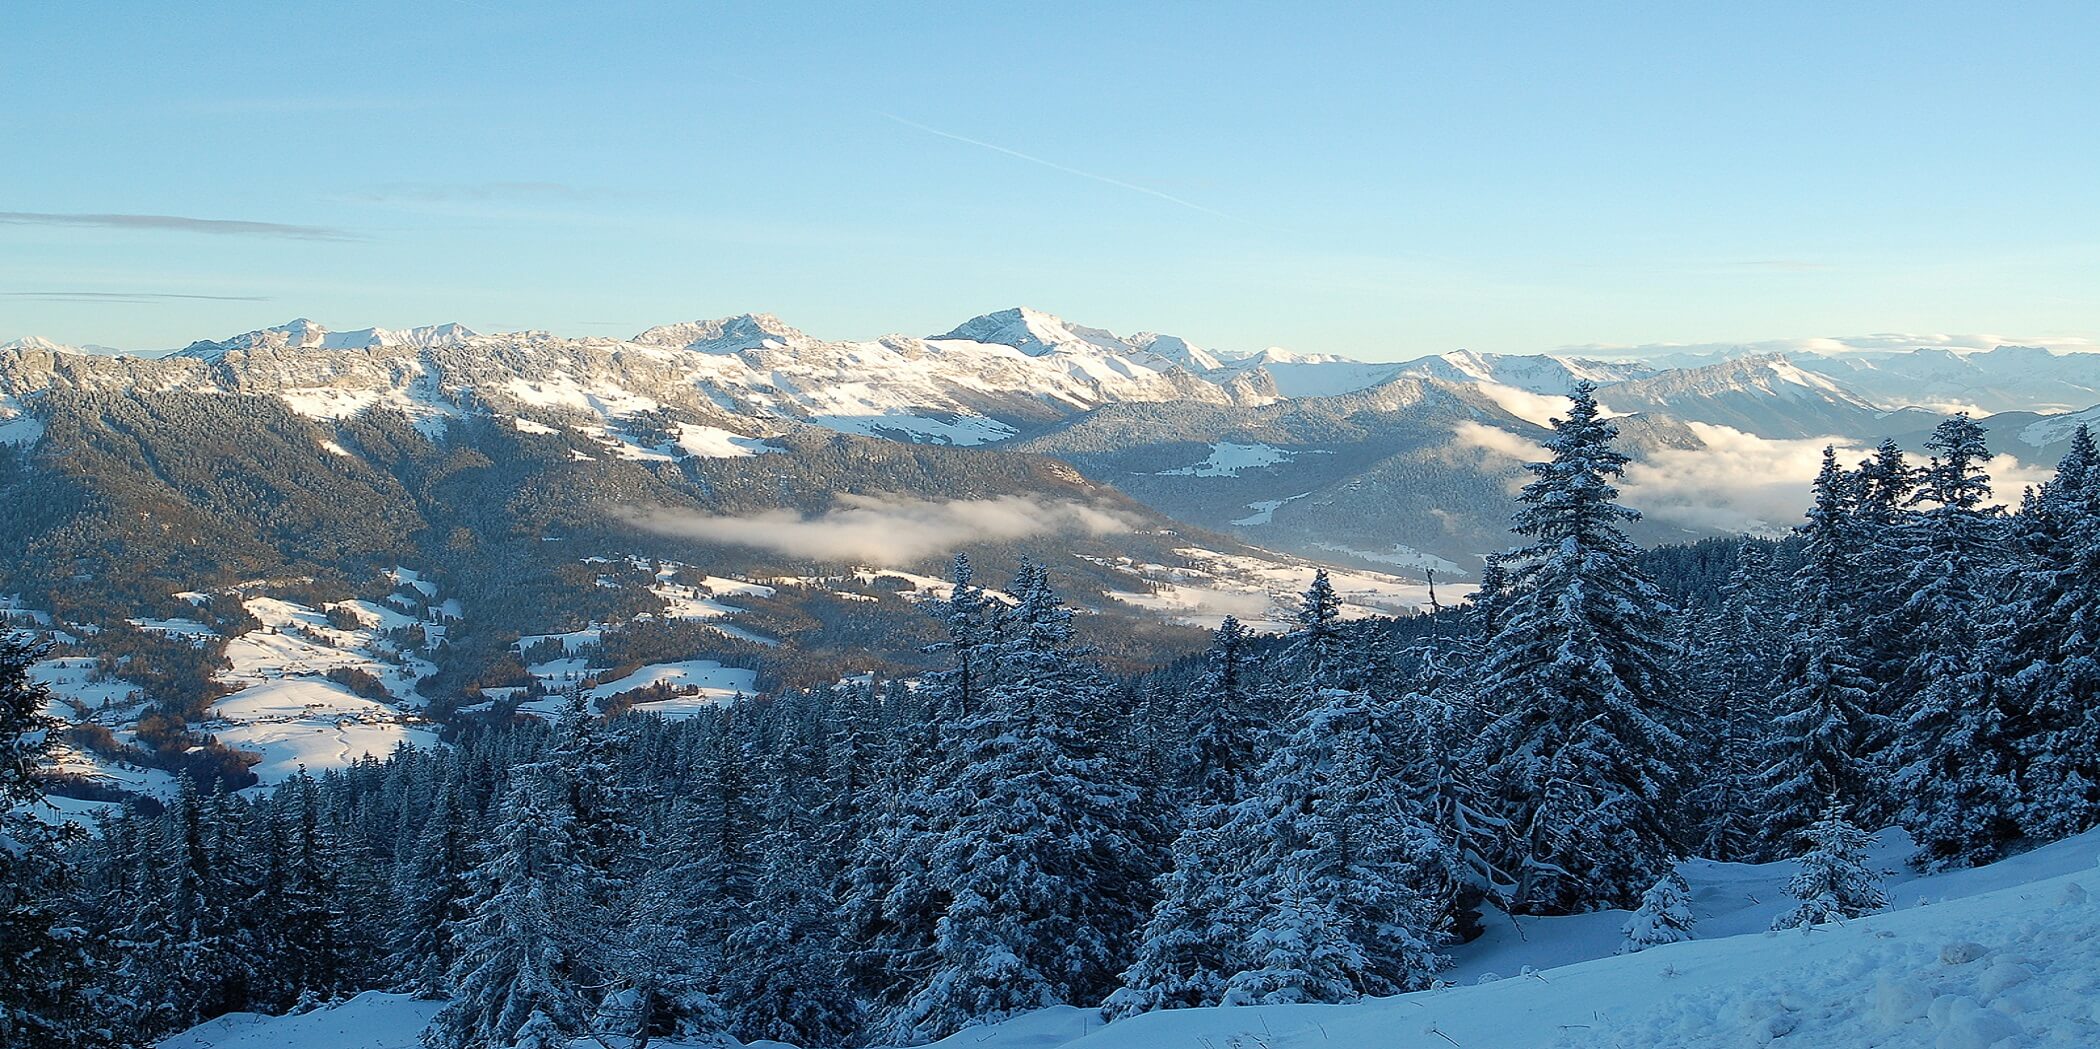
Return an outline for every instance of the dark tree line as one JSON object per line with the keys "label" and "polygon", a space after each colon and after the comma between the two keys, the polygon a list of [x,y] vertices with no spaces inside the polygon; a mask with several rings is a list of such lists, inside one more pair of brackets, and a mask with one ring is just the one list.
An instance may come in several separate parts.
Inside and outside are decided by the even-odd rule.
{"label": "dark tree line", "polygon": [[[1557,914],[1642,904],[1657,943],[1680,908],[1671,865],[1686,854],[1752,861],[1806,853],[1821,880],[1807,922],[1873,903],[1846,875],[1865,828],[1901,824],[1928,868],[1978,863],[2100,823],[2100,468],[2083,429],[2056,474],[2010,513],[1990,505],[1981,430],[1961,416],[1939,427],[1920,470],[1889,444],[1852,469],[1828,454],[1804,525],[1784,542],[1745,541],[1727,557],[1644,557],[1626,537],[1614,430],[1583,386],[1523,493],[1514,526],[1526,544],[1492,561],[1467,607],[1406,620],[1345,622],[1324,573],[1314,578],[1289,635],[1257,638],[1227,618],[1204,655],[1131,680],[1114,680],[1082,646],[1042,567],[1027,564],[998,599],[957,558],[934,671],[914,681],[779,692],[676,720],[570,712],[555,724],[473,725],[440,751],[411,750],[240,796],[186,791],[162,812],[129,811],[80,838],[9,810],[0,951],[0,1041],[27,1046],[132,1045],[230,1009],[292,1011],[375,986],[446,1000],[426,1038],[435,1049],[557,1044],[584,1031],[625,1042],[718,1032],[811,1045],[916,1042],[1056,1002],[1102,1003],[1106,1015],[1219,1004],[1341,1001],[1429,986],[1487,908]],[[32,803],[43,698],[14,646],[1,661],[0,789]]]}

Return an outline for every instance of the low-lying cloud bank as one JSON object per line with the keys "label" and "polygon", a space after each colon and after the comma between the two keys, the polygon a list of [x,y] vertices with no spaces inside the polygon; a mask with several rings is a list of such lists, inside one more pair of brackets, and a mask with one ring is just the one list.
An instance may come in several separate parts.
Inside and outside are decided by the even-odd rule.
{"label": "low-lying cloud bank", "polygon": [[1074,501],[1047,501],[1016,494],[985,499],[930,500],[901,496],[862,496],[841,494],[834,509],[809,515],[785,509],[738,516],[714,516],[677,509],[633,510],[627,517],[635,526],[658,534],[706,542],[747,546],[814,561],[904,568],[981,542],[1006,541],[1052,535],[1102,535],[1132,531],[1137,522],[1122,513]]}
{"label": "low-lying cloud bank", "polygon": [[1813,479],[1820,468],[1823,448],[1835,444],[1840,461],[1849,468],[1867,455],[1869,450],[1840,438],[1768,439],[1720,425],[1689,423],[1705,446],[1697,449],[1657,449],[1645,459],[1628,464],[1621,502],[1642,510],[1649,518],[1690,528],[1772,534],[1799,522],[1808,506]]}
{"label": "low-lying cloud bank", "polygon": [[[1697,449],[1661,449],[1629,465],[1624,479],[1622,503],[1642,510],[1650,519],[1696,529],[1776,534],[1802,522],[1811,500],[1813,480],[1820,468],[1823,448],[1834,445],[1841,465],[1851,469],[1870,454],[1871,448],[1843,438],[1770,439],[1713,424],[1689,423],[1705,446]],[[2023,488],[2046,480],[2054,471],[2027,466],[2002,453],[1984,464],[1994,486],[1994,502],[2016,507]],[[1927,457],[1913,454],[1906,456],[1916,466],[1926,465]]]}

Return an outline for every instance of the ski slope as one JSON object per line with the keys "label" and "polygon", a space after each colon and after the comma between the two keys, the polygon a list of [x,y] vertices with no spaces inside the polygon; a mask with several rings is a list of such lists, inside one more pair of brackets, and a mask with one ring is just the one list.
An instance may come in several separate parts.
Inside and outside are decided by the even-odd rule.
{"label": "ski slope", "polygon": [[[1657,1049],[1774,1045],[1821,1049],[2085,1049],[2100,1044],[2100,835],[2096,830],[1990,866],[1932,876],[1891,878],[1892,910],[1846,923],[1783,933],[1760,931],[1786,902],[1773,890],[1791,874],[1792,864],[1686,864],[1702,938],[1614,957],[1624,911],[1525,921],[1520,935],[1490,935],[1460,950],[1455,986],[1345,1005],[1239,1007],[1158,1012],[1105,1025],[1093,1008],[1058,1007],[963,1031],[937,1044],[947,1049]],[[374,993],[294,1018],[223,1017],[161,1043],[161,1049],[410,1049],[435,1003]],[[1893,835],[1877,854],[1886,859],[1905,846]]]}

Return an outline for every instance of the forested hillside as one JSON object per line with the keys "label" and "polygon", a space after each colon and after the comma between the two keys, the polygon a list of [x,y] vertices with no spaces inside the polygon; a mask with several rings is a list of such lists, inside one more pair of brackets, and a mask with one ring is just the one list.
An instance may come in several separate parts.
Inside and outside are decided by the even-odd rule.
{"label": "forested hillside", "polygon": [[[644,714],[597,718],[576,698],[556,720],[472,724],[444,746],[408,748],[255,795],[181,791],[164,810],[127,809],[79,841],[60,840],[14,809],[8,833],[38,855],[37,879],[16,880],[5,987],[15,1044],[132,1045],[230,1010],[283,1011],[377,987],[440,1001],[424,1039],[438,1049],[728,1035],[814,1046],[916,1044],[1057,1003],[1100,1008],[1103,1018],[1213,1005],[1350,1001],[1435,985],[1453,948],[1505,915],[1565,915],[1629,907],[1628,951],[1680,939],[1687,930],[1678,861],[1801,859],[1781,928],[1849,919],[1887,906],[1869,831],[1895,824],[1915,842],[1919,869],[1956,869],[2008,856],[2100,824],[2100,729],[2092,625],[2100,615],[2100,472],[2090,431],[2079,429],[2055,475],[2008,511],[1993,502],[1981,430],[1961,415],[1939,426],[1918,469],[1891,446],[1852,467],[1829,455],[1803,526],[1785,540],[1641,552],[1615,487],[1627,461],[1585,383],[1513,508],[1522,546],[1495,560],[1466,605],[1404,619],[1345,620],[1324,572],[1303,595],[1294,630],[1265,638],[1225,619],[1202,655],[1118,677],[1078,637],[1054,573],[1029,561],[995,592],[957,557],[928,672],[749,697],[672,721]],[[17,645],[5,659],[12,798],[33,800],[45,695]]]}

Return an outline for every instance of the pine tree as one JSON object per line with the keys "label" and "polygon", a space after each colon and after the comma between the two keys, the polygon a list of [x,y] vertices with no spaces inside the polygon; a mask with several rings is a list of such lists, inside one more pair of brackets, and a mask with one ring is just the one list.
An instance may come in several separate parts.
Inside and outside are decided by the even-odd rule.
{"label": "pine tree", "polygon": [[1197,712],[1188,744],[1186,803],[1181,829],[1171,848],[1171,866],[1155,882],[1158,899],[1140,936],[1136,961],[1122,975],[1122,984],[1103,1005],[1103,1014],[1111,1020],[1145,1011],[1218,1004],[1231,974],[1225,959],[1248,935],[1252,914],[1231,908],[1230,886],[1243,874],[1247,848],[1227,830],[1234,806],[1252,793],[1265,727],[1252,711],[1251,680],[1246,633],[1236,618],[1227,616],[1213,636],[1203,677],[1193,691]]}
{"label": "pine tree", "polygon": [[741,925],[727,937],[720,999],[731,1033],[744,1042],[767,1039],[799,1045],[844,1045],[857,1028],[858,1007],[848,988],[822,876],[807,860],[808,829],[783,820],[763,843],[764,866],[753,902],[745,908]]}
{"label": "pine tree", "polygon": [[1686,787],[1677,828],[1678,838],[1696,855],[1725,860],[1741,859],[1756,841],[1756,814],[1751,806],[1761,768],[1758,748],[1769,714],[1762,694],[1771,686],[1770,678],[1737,692],[1746,667],[1739,660],[1741,644],[1731,635],[1737,619],[1724,596],[1722,608],[1710,611],[1694,605],[1679,611],[1671,672],[1679,687],[1678,703],[1688,711],[1677,728],[1692,746],[1685,762],[1700,771]]}
{"label": "pine tree", "polygon": [[609,991],[592,1023],[595,1029],[627,1037],[637,1047],[656,1036],[708,1037],[727,1030],[728,1022],[713,993],[725,963],[718,916],[725,905],[711,897],[720,869],[714,858],[720,842],[707,831],[716,824],[710,805],[697,797],[683,797],[674,804],[662,853],[624,896],[616,933],[603,947]]}
{"label": "pine tree", "polygon": [[980,709],[955,732],[961,764],[935,810],[951,814],[928,856],[927,878],[948,898],[938,926],[933,968],[892,1021],[895,1032],[912,1041],[936,1038],[966,1026],[1059,1001],[1100,997],[1111,987],[1119,955],[1146,903],[1148,843],[1158,836],[1125,766],[1097,744],[1089,713],[1100,710],[1108,683],[1071,643],[1070,613],[1056,598],[1040,565],[1024,564],[1012,590],[1020,601],[1010,614],[997,649],[993,685]]}
{"label": "pine tree", "polygon": [[998,603],[974,582],[974,567],[966,554],[956,554],[951,569],[951,595],[947,605],[945,621],[950,662],[945,669],[928,675],[924,687],[936,709],[936,723],[955,722],[973,715],[992,683],[995,669],[992,648],[998,629]]}
{"label": "pine tree", "polygon": [[1869,740],[1880,734],[1881,718],[1873,713],[1871,682],[1852,664],[1833,614],[1822,612],[1789,641],[1782,671],[1794,684],[1780,696],[1766,745],[1768,760],[1756,808],[1773,834],[1786,841],[1811,823],[1828,799],[1838,798],[1844,813],[1858,813],[1874,779],[1875,766],[1863,756]]}
{"label": "pine tree", "polygon": [[1831,528],[1845,535],[1844,550],[1849,552],[1848,576],[1835,597],[1836,605],[1845,608],[1850,635],[1857,640],[1861,668],[1874,681],[1881,704],[1876,712],[1888,716],[1897,715],[1895,686],[1910,657],[1907,631],[1902,619],[1911,567],[1909,556],[1918,515],[1910,509],[1921,475],[1893,440],[1886,440],[1846,478],[1845,492],[1838,502],[1847,516]]}
{"label": "pine tree", "polygon": [[1638,952],[1649,947],[1692,939],[1695,919],[1690,906],[1690,888],[1681,876],[1672,868],[1644,893],[1639,907],[1621,929],[1625,938],[1616,953],[1622,954]]}
{"label": "pine tree", "polygon": [[254,884],[240,869],[251,860],[237,851],[231,824],[239,804],[221,795],[201,798],[192,779],[181,779],[163,850],[159,898],[146,904],[153,914],[144,917],[139,930],[142,964],[164,968],[149,1006],[164,1015],[169,1026],[181,1029],[223,1012],[247,1009],[250,1004],[250,959],[237,913],[239,903],[252,895]]}
{"label": "pine tree", "polygon": [[949,887],[932,876],[928,857],[957,820],[955,784],[967,760],[965,742],[955,736],[967,721],[983,713],[997,668],[997,648],[1004,605],[977,587],[970,558],[958,553],[951,570],[952,593],[944,612],[947,641],[938,647],[947,661],[910,691],[899,686],[884,705],[889,731],[884,747],[884,797],[866,813],[867,830],[847,858],[839,877],[839,910],[849,975],[860,993],[892,1017],[910,996],[919,992],[936,966],[937,926],[950,902]]}
{"label": "pine tree", "polygon": [[513,785],[500,811],[496,837],[484,845],[482,861],[471,876],[477,890],[471,914],[453,932],[460,953],[450,975],[452,999],[437,1013],[422,1039],[433,1049],[496,1049],[514,1044],[527,1029],[573,1037],[584,1030],[591,1010],[577,979],[577,950],[567,921],[580,907],[579,889],[590,880],[578,862],[585,842],[559,797],[563,786],[527,772]]}
{"label": "pine tree", "polygon": [[1513,882],[1499,863],[1509,853],[1509,821],[1497,813],[1482,787],[1483,771],[1472,745],[1484,723],[1475,668],[1481,657],[1477,644],[1463,642],[1452,645],[1448,654],[1433,646],[1421,654],[1419,676],[1399,702],[1407,721],[1397,762],[1408,770],[1404,777],[1438,840],[1446,844],[1458,877],[1448,886],[1453,895],[1438,908],[1451,916],[1453,936],[1465,942],[1479,935],[1482,904],[1492,900],[1504,908]]}
{"label": "pine tree", "polygon": [[1266,730],[1253,705],[1254,680],[1246,630],[1235,617],[1226,616],[1213,636],[1207,655],[1205,673],[1192,692],[1196,712],[1187,737],[1188,803],[1193,812],[1208,812],[1246,797]]}
{"label": "pine tree", "polygon": [[256,932],[268,936],[270,945],[257,969],[258,982],[272,986],[273,994],[257,990],[257,1001],[277,1012],[294,1007],[303,997],[325,999],[351,987],[346,978],[353,976],[341,888],[333,865],[339,849],[322,826],[315,780],[303,770],[283,783],[274,794],[258,828],[267,836],[278,867],[261,879],[268,895],[247,913],[273,915],[267,928]]}
{"label": "pine tree", "polygon": [[2005,690],[1978,654],[1985,640],[1979,627],[1990,620],[1990,573],[2004,531],[1995,507],[1985,507],[1991,488],[1981,465],[1990,458],[1983,429],[1963,413],[1939,425],[1927,446],[1935,455],[1912,502],[1925,506],[1909,554],[1912,565],[1901,621],[1916,649],[1895,686],[1903,722],[1893,787],[1908,803],[1902,819],[1921,847],[1915,862],[1934,868],[1994,859],[2017,834],[2017,757],[2008,733]]}
{"label": "pine tree", "polygon": [[1773,922],[1773,929],[1786,929],[1850,919],[1885,908],[1889,903],[1881,885],[1883,874],[1867,866],[1866,854],[1874,843],[1874,838],[1846,821],[1833,806],[1822,819],[1811,825],[1804,837],[1808,850],[1801,858],[1801,869],[1786,887],[1788,895],[1801,902]]}
{"label": "pine tree", "polygon": [[822,874],[828,879],[835,879],[858,843],[866,837],[870,818],[880,803],[883,745],[876,692],[872,684],[832,690],[824,711],[824,779],[815,817],[815,831],[822,850]]}
{"label": "pine tree", "polygon": [[1482,736],[1480,753],[1517,836],[1517,906],[1548,914],[1630,903],[1674,855],[1667,812],[1680,777],[1670,760],[1685,744],[1662,719],[1672,690],[1662,629],[1663,596],[1635,563],[1636,550],[1620,526],[1639,514],[1613,502],[1627,459],[1610,445],[1618,430],[1601,417],[1590,383],[1577,384],[1568,417],[1556,420],[1550,461],[1528,465],[1536,479],[1524,488],[1512,529],[1533,541],[1507,556],[1513,592],[1501,627],[1491,646],[1484,696],[1497,717]]}
{"label": "pine tree", "polygon": [[2089,427],[2078,426],[2053,478],[2041,486],[2018,516],[2014,548],[2020,564],[2011,597],[1997,614],[1997,642],[1991,652],[1992,672],[2000,677],[2013,718],[2007,729],[2021,758],[2018,823],[2033,840],[2053,840],[2100,825],[2100,456]]}
{"label": "pine tree", "polygon": [[447,975],[459,957],[453,935],[467,916],[472,893],[469,873],[473,866],[461,784],[456,766],[448,765],[444,785],[435,793],[433,805],[395,879],[398,920],[392,932],[390,968],[403,991],[419,998],[443,998],[448,988]]}
{"label": "pine tree", "polygon": [[1808,520],[1799,530],[1804,539],[1803,559],[1793,581],[1793,597],[1776,681],[1783,687],[1773,706],[1776,712],[1765,740],[1761,790],[1755,808],[1768,831],[1766,839],[1787,843],[1817,819],[1831,799],[1836,799],[1842,815],[1852,819],[1880,810],[1873,793],[1878,771],[1870,756],[1889,736],[1888,721],[1876,712],[1875,685],[1861,666],[1844,629],[1845,597],[1857,565],[1843,477],[1836,466],[1834,450],[1826,447]]}
{"label": "pine tree", "polygon": [[1391,994],[1424,986],[1446,963],[1436,948],[1449,932],[1448,902],[1456,896],[1457,860],[1430,824],[1421,802],[1417,771],[1408,765],[1408,717],[1394,705],[1359,692],[1330,689],[1320,693],[1321,704],[1305,712],[1261,769],[1261,793],[1238,806],[1225,833],[1245,843],[1250,857],[1227,893],[1224,913],[1254,916],[1243,942],[1227,952],[1227,1002],[1342,1001],[1366,994]]}
{"label": "pine tree", "polygon": [[1170,868],[1154,882],[1159,897],[1139,935],[1136,960],[1122,975],[1123,984],[1103,1003],[1102,1013],[1109,1021],[1152,1010],[1216,1005],[1221,1001],[1232,973],[1227,959],[1247,938],[1257,914],[1243,904],[1237,907],[1230,889],[1244,877],[1247,848],[1214,817],[1199,815],[1177,835],[1170,851]]}
{"label": "pine tree", "polygon": [[1374,969],[1359,937],[1351,936],[1347,920],[1335,910],[1333,895],[1304,885],[1304,876],[1292,871],[1278,878],[1260,921],[1242,952],[1248,965],[1232,977],[1225,993],[1225,1003],[1250,1005],[1348,1002],[1368,992],[1363,977]]}
{"label": "pine tree", "polygon": [[0,628],[0,1044],[28,1049],[57,1049],[94,1043],[99,1027],[80,994],[89,959],[84,930],[71,923],[62,903],[78,875],[68,850],[81,838],[77,824],[48,825],[34,809],[47,804],[36,777],[60,721],[44,714],[49,690],[29,675],[38,650]]}
{"label": "pine tree", "polygon": [[1293,714],[1318,701],[1315,697],[1322,689],[1348,687],[1358,684],[1360,667],[1353,666],[1340,615],[1340,600],[1325,569],[1318,569],[1303,595],[1296,616],[1298,624],[1278,658],[1274,677],[1290,691],[1282,707]]}

